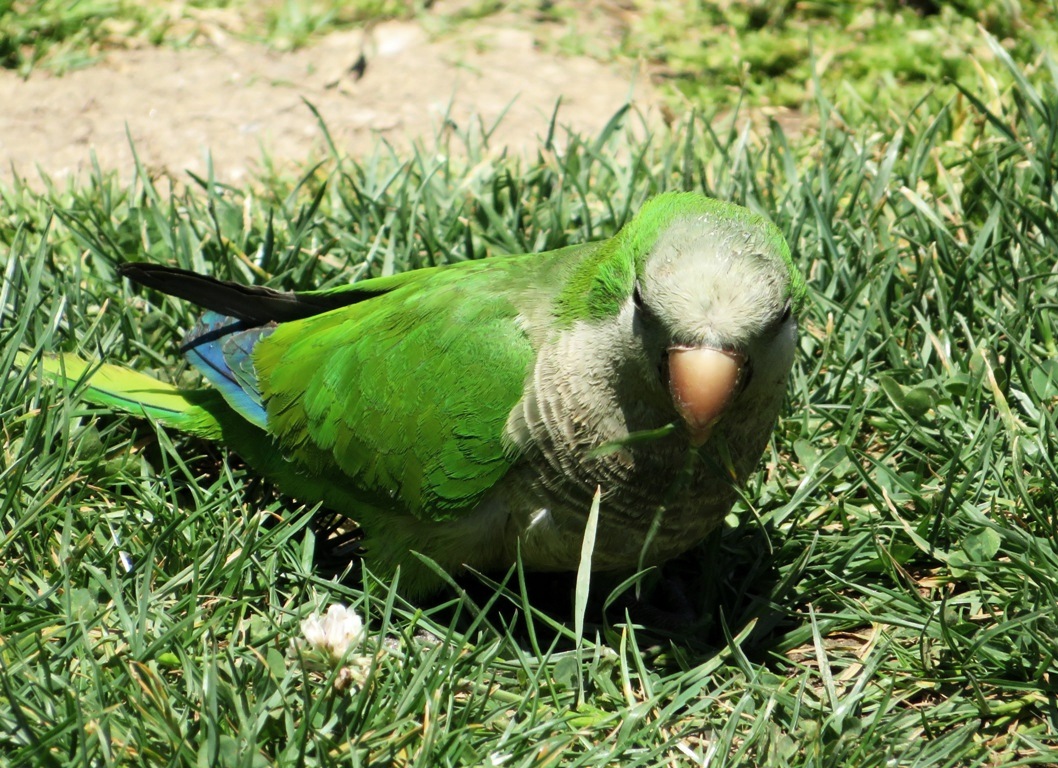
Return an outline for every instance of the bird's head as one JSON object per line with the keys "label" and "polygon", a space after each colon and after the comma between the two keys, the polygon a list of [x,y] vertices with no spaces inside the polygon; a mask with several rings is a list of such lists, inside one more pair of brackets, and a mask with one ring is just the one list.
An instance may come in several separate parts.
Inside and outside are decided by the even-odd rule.
{"label": "bird's head", "polygon": [[638,252],[631,302],[650,354],[657,357],[658,370],[695,446],[706,442],[715,426],[740,397],[752,398],[752,387],[782,389],[793,357],[796,335],[796,314],[804,298],[804,283],[780,231],[764,219],[739,206],[694,195],[676,193],[656,198],[646,205],[636,220],[653,231],[634,233],[650,244]]}

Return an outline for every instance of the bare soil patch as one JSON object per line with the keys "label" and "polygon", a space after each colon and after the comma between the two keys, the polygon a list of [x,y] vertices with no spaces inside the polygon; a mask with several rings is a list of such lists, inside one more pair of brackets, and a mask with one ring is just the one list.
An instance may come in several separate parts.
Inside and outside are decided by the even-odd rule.
{"label": "bare soil patch", "polygon": [[[141,160],[153,172],[186,179],[186,171],[205,175],[210,154],[218,180],[238,184],[254,174],[264,151],[277,165],[293,169],[324,149],[323,133],[305,100],[317,107],[339,149],[357,155],[368,153],[381,137],[399,147],[421,138],[429,146],[446,116],[462,129],[479,118],[489,127],[504,115],[489,144],[494,150],[535,148],[545,133],[557,100],[562,97],[559,124],[584,132],[597,131],[634,92],[638,105],[652,106],[656,96],[644,79],[634,80],[631,71],[585,58],[560,58],[538,51],[528,30],[484,24],[456,38],[432,40],[416,22],[381,23],[370,32],[333,33],[310,48],[284,54],[231,38],[215,38],[209,47],[184,50],[152,48],[111,52],[97,65],[58,77],[39,72],[24,80],[10,71],[0,72],[0,181],[10,181],[14,173],[35,183],[41,172],[56,180],[90,171],[93,153],[102,167],[128,178],[134,170],[130,137]],[[359,77],[356,65],[362,54],[366,66]]]}

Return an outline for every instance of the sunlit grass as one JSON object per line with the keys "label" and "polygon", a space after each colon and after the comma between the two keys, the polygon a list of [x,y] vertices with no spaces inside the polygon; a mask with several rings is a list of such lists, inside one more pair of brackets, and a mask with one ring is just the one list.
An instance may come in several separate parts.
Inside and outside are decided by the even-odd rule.
{"label": "sunlit grass", "polygon": [[[485,0],[452,2],[419,0],[201,0],[158,2],[154,0],[10,0],[0,3],[0,66],[26,76],[38,69],[59,73],[93,64],[110,51],[124,48],[213,46],[232,36],[284,51],[310,46],[330,32],[353,29],[369,31],[378,22],[396,19],[418,21],[433,37],[454,41],[481,24],[526,28],[542,48],[560,54],[636,63],[653,80],[674,112],[696,107],[718,113],[743,105],[814,112],[812,105],[820,92],[843,102],[846,119],[893,110],[902,113],[934,91],[947,100],[958,82],[975,82],[982,71],[1008,85],[1010,74],[984,39],[987,32],[1018,64],[1020,73],[1036,85],[1050,78],[1044,53],[1058,45],[1054,0],[858,0],[843,3],[706,0],[559,3],[524,0],[508,3]],[[479,35],[473,45],[490,44]]]}
{"label": "sunlit grass", "polygon": [[[1055,466],[1058,381],[1053,319],[1058,300],[1055,176],[1058,160],[1058,82],[1031,83],[993,48],[1011,86],[992,92],[986,82],[968,82],[964,94],[850,124],[839,107],[820,97],[811,106],[820,131],[792,139],[780,131],[716,133],[700,118],[640,141],[634,112],[617,116],[603,136],[569,137],[525,160],[487,156],[474,141],[457,153],[443,144],[402,156],[332,157],[297,179],[269,178],[250,189],[203,182],[177,192],[142,175],[125,187],[107,175],[41,194],[15,185],[0,190],[0,426],[0,753],[13,765],[786,765],[827,766],[1053,764],[1058,636],[1058,471]],[[118,262],[151,259],[247,282],[299,289],[491,254],[548,249],[611,235],[651,193],[670,188],[699,189],[763,212],[784,230],[811,285],[790,399],[761,472],[749,483],[736,523],[666,570],[690,597],[699,619],[675,632],[629,620],[619,608],[588,604],[582,639],[573,619],[573,576],[543,596],[530,575],[506,574],[506,586],[465,584],[425,604],[409,605],[355,563],[334,573],[319,515],[277,494],[223,450],[127,417],[101,413],[14,363],[14,354],[70,351],[147,370],[168,381],[198,383],[175,349],[196,311],[184,302],[135,290],[115,277]],[[334,601],[353,606],[368,622],[355,676],[338,687],[341,670],[303,663],[299,622]]]}

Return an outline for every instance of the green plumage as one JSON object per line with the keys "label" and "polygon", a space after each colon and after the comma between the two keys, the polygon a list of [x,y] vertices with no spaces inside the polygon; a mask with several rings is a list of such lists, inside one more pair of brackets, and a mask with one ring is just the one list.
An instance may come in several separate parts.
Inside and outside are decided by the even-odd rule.
{"label": "green plumage", "polygon": [[380,301],[368,301],[282,326],[256,346],[254,356],[271,432],[294,460],[311,471],[326,475],[338,470],[355,481],[368,501],[398,508],[416,517],[442,521],[469,509],[507,472],[516,455],[503,441],[503,427],[511,409],[519,399],[534,356],[531,343],[515,321],[518,311],[511,301],[512,273],[529,266],[511,259],[479,262],[405,281]]}
{"label": "green plumage", "polygon": [[[144,285],[194,301],[209,310],[186,338],[183,350],[214,387],[186,392],[114,365],[94,369],[70,356],[46,362],[49,375],[74,381],[90,374],[87,399],[148,417],[229,446],[292,497],[322,503],[357,520],[365,531],[364,549],[378,572],[400,569],[404,591],[415,595],[436,588],[436,576],[409,552],[420,551],[448,569],[506,567],[519,551],[529,568],[574,569],[592,493],[601,486],[603,501],[593,562],[597,568],[625,568],[666,559],[693,545],[723,518],[735,497],[734,487],[753,469],[775,421],[793,353],[796,311],[804,297],[804,284],[781,234],[761,217],[742,208],[687,192],[655,197],[614,239],[542,253],[469,262],[366,281],[337,289],[292,294],[220,281],[158,265],[126,265],[123,273]],[[680,400],[696,387],[668,382],[668,354],[700,346],[737,355],[753,373],[733,393],[715,398],[722,419],[705,445],[681,419],[698,407]]]}

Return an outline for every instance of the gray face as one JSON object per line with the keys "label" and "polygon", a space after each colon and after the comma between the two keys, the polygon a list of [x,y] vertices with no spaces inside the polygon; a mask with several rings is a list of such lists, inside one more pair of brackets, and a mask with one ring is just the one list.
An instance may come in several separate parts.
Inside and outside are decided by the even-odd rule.
{"label": "gray face", "polygon": [[743,351],[761,336],[775,330],[785,309],[790,290],[788,270],[780,255],[758,227],[747,230],[738,223],[702,215],[677,221],[662,234],[647,259],[640,287],[642,303],[659,321],[675,345],[702,346]]}

